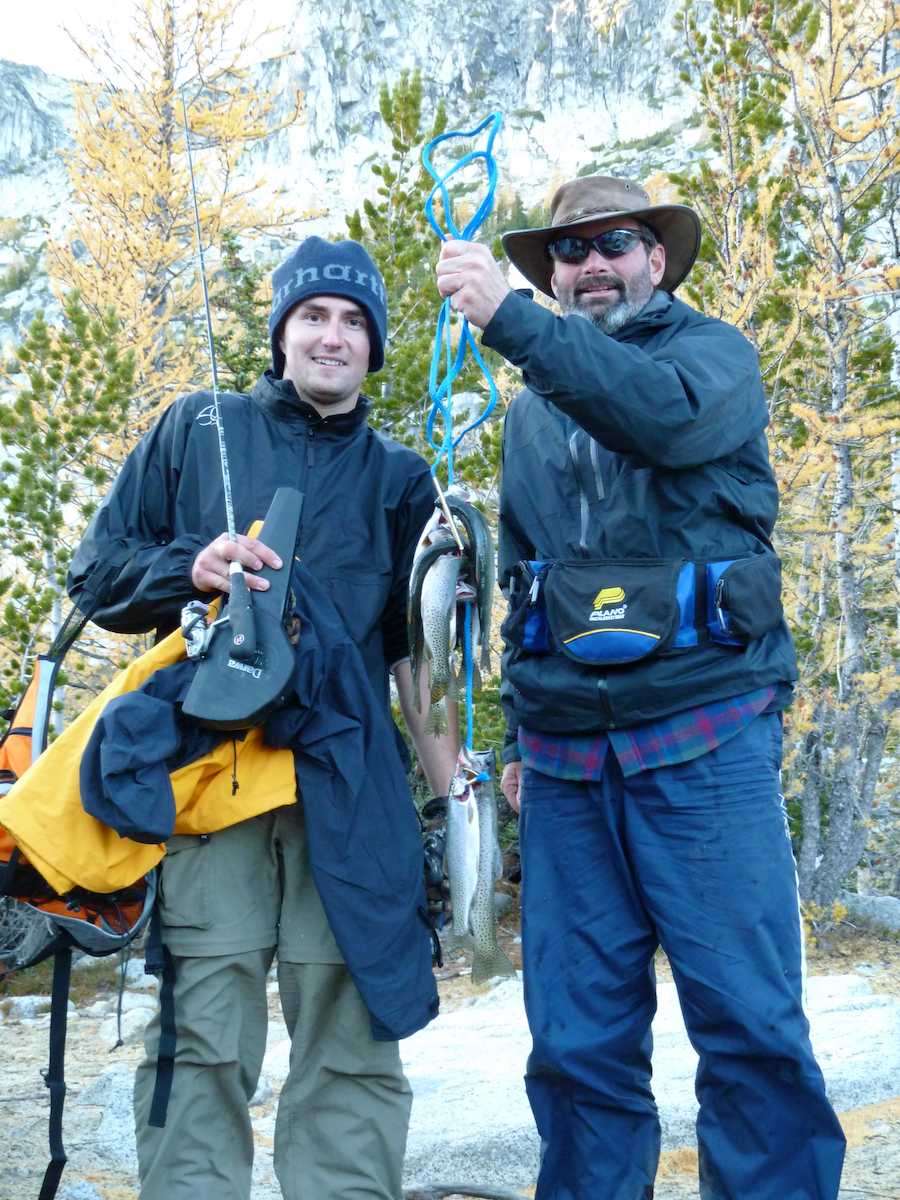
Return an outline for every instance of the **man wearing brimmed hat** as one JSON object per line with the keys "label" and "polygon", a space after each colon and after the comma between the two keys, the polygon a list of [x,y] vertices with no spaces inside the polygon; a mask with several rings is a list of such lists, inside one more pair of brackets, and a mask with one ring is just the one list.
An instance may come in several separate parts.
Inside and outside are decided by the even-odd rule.
{"label": "man wearing brimmed hat", "polygon": [[798,666],[780,602],[780,565],[770,542],[779,502],[765,435],[769,418],[755,350],[735,328],[700,314],[672,294],[690,270],[700,247],[701,223],[689,207],[653,204],[645,190],[629,180],[589,176],[565,183],[552,198],[550,226],[506,233],[502,243],[515,268],[560,306],[562,316],[511,290],[486,246],[446,242],[437,268],[439,289],[483,334],[483,342],[521,369],[526,384],[505,417],[500,498],[499,579],[508,597],[502,692],[508,727],[503,788],[521,816],[524,995],[534,1042],[525,1080],[543,1145],[536,1200],[645,1200],[653,1195],[661,1132],[651,1088],[650,1029],[656,1006],[653,960],[660,945],[669,958],[688,1032],[701,1058],[696,1078],[701,1196],[713,1200],[835,1200],[845,1144],[813,1055],[802,1004],[803,947],[795,869],[779,781],[782,709],[789,703]]}
{"label": "man wearing brimmed hat", "polygon": [[[176,836],[167,843],[160,884],[162,940],[174,964],[174,1061],[166,1121],[157,1119],[157,1087],[166,1067],[164,1010],[147,1026],[145,1059],[136,1072],[135,1107],[142,1200],[250,1200],[254,1142],[248,1109],[260,1076],[268,1029],[267,976],[277,953],[279,988],[292,1051],[274,1128],[274,1165],[285,1200],[402,1200],[401,1176],[412,1097],[400,1063],[398,1040],[426,1024],[438,1011],[423,881],[421,836],[390,714],[389,671],[393,674],[419,758],[437,795],[446,795],[458,752],[453,739],[423,734],[429,703],[414,707],[406,628],[408,581],[415,545],[436,500],[427,462],[419,455],[367,426],[371,404],[360,392],[367,374],[383,366],[388,313],[383,280],[362,245],[309,237],[275,270],[269,327],[273,363],[247,395],[219,394],[219,410],[229,454],[236,527],[243,532],[266,514],[278,487],[291,486],[305,494],[296,555],[322,592],[317,609],[333,643],[337,627],[346,669],[317,684],[330,645],[308,646],[297,672],[318,687],[307,707],[320,725],[308,755],[316,779],[339,777],[343,734],[377,746],[388,767],[371,788],[362,761],[345,766],[343,794],[326,780],[318,790],[293,786],[274,788],[270,778],[242,777],[235,752],[234,804],[245,798],[255,815],[202,836]],[[293,569],[256,538],[224,534],[225,510],[214,398],[206,390],[176,401],[128,458],[75,554],[69,580],[72,596],[91,591],[108,563],[119,563],[93,620],[116,632],[172,631],[187,601],[229,589],[230,562],[242,563],[251,591],[263,594],[270,584],[254,572]],[[320,720],[324,693],[333,695],[331,727]]]}

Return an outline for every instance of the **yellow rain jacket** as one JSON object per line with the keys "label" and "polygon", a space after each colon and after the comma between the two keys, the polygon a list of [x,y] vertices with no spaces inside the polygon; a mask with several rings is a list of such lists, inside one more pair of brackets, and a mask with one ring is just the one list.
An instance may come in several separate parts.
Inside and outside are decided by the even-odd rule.
{"label": "yellow rain jacket", "polygon": [[[0,803],[0,824],[49,884],[62,896],[76,886],[104,894],[134,884],[160,862],[166,852],[164,844],[147,844],[124,838],[83,810],[78,776],[81,758],[100,712],[113,698],[139,688],[155,671],[185,659],[185,642],[178,629],[127,667],[26,771]],[[226,738],[214,751],[170,774],[177,812],[174,834],[208,834],[296,800],[293,751],[263,746],[263,727],[248,730],[242,740]],[[253,782],[233,793],[233,774]]]}

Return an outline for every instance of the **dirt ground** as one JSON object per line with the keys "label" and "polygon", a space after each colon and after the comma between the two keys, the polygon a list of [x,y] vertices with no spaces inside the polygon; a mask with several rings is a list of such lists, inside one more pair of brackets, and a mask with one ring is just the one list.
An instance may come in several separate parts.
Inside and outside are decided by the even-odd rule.
{"label": "dirt ground", "polygon": [[[45,1023],[33,1025],[8,1022],[0,1025],[0,1050],[5,1068],[0,1086],[0,1126],[4,1148],[0,1165],[0,1200],[36,1200],[47,1159],[47,1095],[38,1070],[46,1063],[48,1030]],[[100,1117],[99,1108],[75,1104],[78,1095],[115,1062],[135,1065],[142,1053],[138,1045],[122,1047],[113,1052],[98,1046],[97,1022],[70,1021],[65,1070],[70,1093],[65,1115],[65,1140],[71,1163],[60,1190],[64,1195],[68,1180],[90,1180],[105,1200],[136,1200],[135,1182],[126,1169],[112,1170],[90,1160],[91,1135]],[[900,1200],[900,1084],[897,1080],[898,1098],[840,1115],[848,1141],[848,1149],[840,1200]],[[860,973],[876,991],[900,997],[900,937],[889,935],[844,926],[808,952],[810,975]],[[664,1153],[657,1178],[655,1200],[694,1200],[698,1195],[696,1152],[685,1149]],[[466,961],[453,960],[436,971],[443,1009],[451,1010],[473,994]],[[501,944],[516,966],[521,967],[517,885],[504,883],[513,905],[501,921]],[[280,1194],[273,1178],[264,1177],[254,1184],[253,1200],[272,1200]],[[95,985],[100,996],[112,996],[112,966]],[[16,980],[18,992],[36,992],[34,972]],[[661,955],[656,965],[660,981],[672,978],[666,960]],[[75,998],[79,1009],[92,1000],[88,990],[82,990]],[[271,1146],[271,1139],[260,1129],[255,1138],[260,1147]],[[272,1020],[278,1020],[277,997],[272,997]]]}

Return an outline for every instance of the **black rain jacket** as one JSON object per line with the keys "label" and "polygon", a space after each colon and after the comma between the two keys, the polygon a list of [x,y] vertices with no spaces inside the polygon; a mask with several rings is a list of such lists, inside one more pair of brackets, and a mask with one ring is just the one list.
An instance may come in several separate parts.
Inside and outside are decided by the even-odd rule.
{"label": "black rain jacket", "polygon": [[[777,486],[769,460],[766,432],[769,418],[755,350],[734,327],[702,315],[665,292],[657,291],[644,311],[611,337],[578,316],[563,318],[515,293],[506,298],[484,332],[483,342],[523,370],[526,389],[512,403],[505,420],[500,498],[498,582],[506,590],[518,560],[678,559],[700,563],[774,553],[771,538],[778,507]],[[508,727],[505,760],[518,758],[514,737],[519,723],[532,731],[569,732],[625,728],[699,705],[777,684],[776,706],[787,704],[798,669],[791,636],[783,618],[768,634],[739,647],[710,643],[675,654],[607,668],[579,664],[557,652],[531,653],[516,648],[506,650],[503,695]]]}
{"label": "black rain jacket", "polygon": [[[389,707],[388,668],[409,655],[406,625],[407,586],[415,544],[434,507],[434,491],[427,463],[415,452],[374,431],[365,423],[371,404],[362,397],[353,412],[323,417],[298,397],[293,385],[267,371],[248,396],[220,392],[237,530],[245,533],[253,522],[264,518],[278,486],[292,486],[304,493],[298,556],[326,591],[360,651],[376,695]],[[132,452],[98,510],[73,558],[67,590],[76,600],[89,579],[114,555],[126,558],[93,618],[100,626],[117,633],[169,632],[179,625],[181,606],[200,595],[189,576],[194,557],[227,527],[212,394],[204,390],[176,401]]]}

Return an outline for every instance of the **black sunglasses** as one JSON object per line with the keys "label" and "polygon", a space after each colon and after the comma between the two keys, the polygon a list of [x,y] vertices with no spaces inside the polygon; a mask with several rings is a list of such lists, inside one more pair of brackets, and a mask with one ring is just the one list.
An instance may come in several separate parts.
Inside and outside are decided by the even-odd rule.
{"label": "black sunglasses", "polygon": [[605,259],[612,259],[628,254],[642,241],[651,244],[649,236],[642,231],[625,228],[607,230],[591,238],[572,236],[562,238],[548,245],[549,254],[554,261],[570,264],[579,264],[584,262],[592,247]]}

